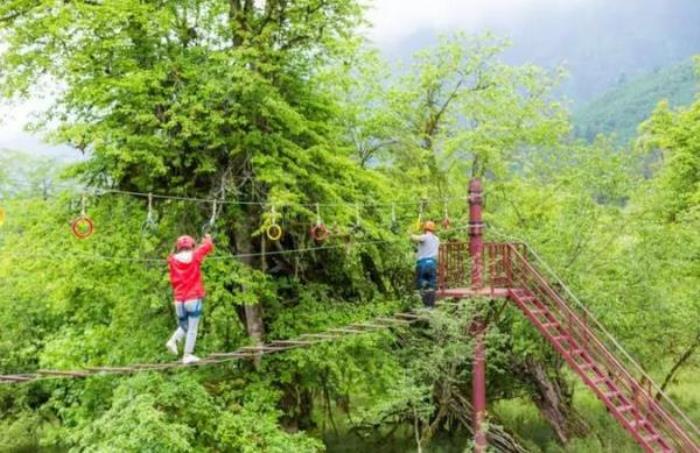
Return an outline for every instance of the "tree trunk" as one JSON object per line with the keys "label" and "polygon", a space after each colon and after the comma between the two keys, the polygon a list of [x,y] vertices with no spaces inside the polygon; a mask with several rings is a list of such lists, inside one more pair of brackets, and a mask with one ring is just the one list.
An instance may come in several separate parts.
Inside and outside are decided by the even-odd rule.
{"label": "tree trunk", "polygon": [[[262,304],[257,303],[255,304],[246,304],[244,307],[244,317],[246,330],[255,345],[262,343],[264,335],[263,312]],[[251,235],[248,225],[245,221],[237,222],[235,241],[237,253],[245,255],[240,258],[242,263],[251,267],[255,267],[255,261],[253,256],[245,256],[254,252],[254,246],[250,239]],[[259,363],[259,357],[256,361],[256,367]],[[240,289],[246,291],[245,286]]]}
{"label": "tree trunk", "polygon": [[311,391],[294,382],[301,382],[301,377],[296,374],[291,383],[283,386],[283,395],[280,402],[281,408],[285,415],[282,420],[282,422],[286,430],[292,432],[303,431],[315,428],[316,424],[313,419],[314,401]]}
{"label": "tree trunk", "polygon": [[666,388],[670,383],[675,375],[682,366],[691,358],[695,351],[700,345],[700,333],[694,341],[690,346],[681,356],[672,367],[666,376],[661,386],[661,391],[657,393],[656,398],[658,401],[661,397],[661,392],[665,391]]}
{"label": "tree trunk", "polygon": [[558,371],[554,376],[550,376],[542,363],[527,358],[519,367],[522,374],[535,390],[532,396],[533,401],[543,416],[553,429],[560,443],[565,444],[573,437],[584,435],[589,431],[589,427],[578,413],[573,409],[573,393]]}
{"label": "tree trunk", "polygon": [[[491,421],[488,425],[487,440],[488,438],[489,451],[493,451],[511,453],[523,453],[527,452],[516,437],[508,432],[501,426]],[[456,392],[450,402],[450,410],[451,414],[473,436],[474,436],[472,418],[473,408],[470,401],[463,394]]]}

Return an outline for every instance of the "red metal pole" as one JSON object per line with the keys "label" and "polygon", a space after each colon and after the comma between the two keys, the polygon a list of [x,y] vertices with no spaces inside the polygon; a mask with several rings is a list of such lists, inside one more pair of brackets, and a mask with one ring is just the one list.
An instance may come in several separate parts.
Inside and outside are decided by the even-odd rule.
{"label": "red metal pole", "polygon": [[[486,328],[485,323],[477,318],[472,324],[471,329],[475,339],[473,366],[472,386],[473,393],[472,397],[475,452],[480,453],[485,453],[488,445],[486,433],[486,371],[484,335]],[[483,229],[482,214],[482,189],[480,180],[472,179],[469,184],[469,209],[470,213],[469,230],[469,249],[472,262],[471,273],[471,283],[472,289],[481,289],[483,285],[483,271],[482,267],[484,247],[482,233]]]}
{"label": "red metal pole", "polygon": [[469,227],[469,237],[470,235],[469,247],[470,255],[472,260],[471,275],[471,281],[472,289],[481,289],[483,286],[482,261],[483,263],[483,243],[482,232],[483,228],[482,215],[482,189],[480,180],[476,179],[472,179],[469,184],[469,210],[470,214]]}
{"label": "red metal pole", "polygon": [[484,341],[485,327],[481,321],[476,321],[473,326],[475,339],[472,382],[473,392],[473,418],[474,440],[474,451],[477,453],[486,453],[488,445],[486,431],[486,376],[485,345]]}

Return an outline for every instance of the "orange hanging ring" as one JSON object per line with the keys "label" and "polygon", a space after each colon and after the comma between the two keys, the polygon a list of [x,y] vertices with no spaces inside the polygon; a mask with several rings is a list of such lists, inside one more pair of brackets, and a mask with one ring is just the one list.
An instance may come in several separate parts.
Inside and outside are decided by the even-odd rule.
{"label": "orange hanging ring", "polygon": [[320,223],[313,226],[310,230],[310,234],[313,239],[318,242],[323,242],[329,237],[330,233],[329,229],[324,225],[324,224]]}
{"label": "orange hanging ring", "polygon": [[266,232],[268,239],[275,241],[279,240],[282,236],[283,232],[282,228],[278,225],[276,224],[272,224],[267,227]]}
{"label": "orange hanging ring", "polygon": [[81,216],[75,219],[71,223],[71,229],[74,236],[79,239],[85,239],[89,237],[93,234],[95,229],[93,220],[89,217],[85,215],[81,215]]}
{"label": "orange hanging ring", "polygon": [[330,234],[329,230],[323,223],[321,219],[320,208],[320,204],[316,202],[315,206],[316,210],[316,222],[314,226],[310,230],[310,236],[317,242],[322,242],[328,238]]}

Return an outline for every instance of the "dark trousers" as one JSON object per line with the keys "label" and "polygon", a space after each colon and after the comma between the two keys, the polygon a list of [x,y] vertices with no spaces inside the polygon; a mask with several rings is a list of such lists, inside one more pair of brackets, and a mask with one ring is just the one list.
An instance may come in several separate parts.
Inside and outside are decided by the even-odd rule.
{"label": "dark trousers", "polygon": [[423,304],[427,307],[433,307],[435,304],[435,292],[437,284],[437,263],[435,259],[429,258],[418,260],[416,264],[416,287],[421,293]]}

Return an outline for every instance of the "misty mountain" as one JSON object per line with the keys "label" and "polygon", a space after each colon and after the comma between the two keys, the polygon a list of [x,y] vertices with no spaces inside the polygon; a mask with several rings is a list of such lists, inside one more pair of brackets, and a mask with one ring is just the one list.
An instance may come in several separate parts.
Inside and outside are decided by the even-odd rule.
{"label": "misty mountain", "polygon": [[[551,68],[563,63],[571,75],[562,88],[562,94],[579,104],[593,99],[624,80],[674,64],[700,52],[700,0],[589,0],[558,8],[547,7],[537,2],[519,14],[504,14],[487,18],[478,28],[470,28],[465,30],[474,33],[490,30],[511,38],[514,46],[504,55],[507,62],[514,63],[533,63]],[[433,30],[418,30],[396,47],[382,49],[389,58],[405,59],[415,51],[435,42],[436,34]]]}
{"label": "misty mountain", "polygon": [[573,120],[576,136],[591,140],[598,134],[614,134],[619,143],[625,143],[634,138],[639,124],[648,118],[661,100],[667,100],[672,107],[690,105],[698,88],[698,83],[693,62],[688,61],[629,80],[621,79],[619,83],[606,93],[574,111]]}

